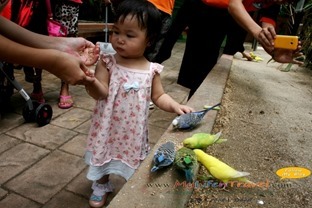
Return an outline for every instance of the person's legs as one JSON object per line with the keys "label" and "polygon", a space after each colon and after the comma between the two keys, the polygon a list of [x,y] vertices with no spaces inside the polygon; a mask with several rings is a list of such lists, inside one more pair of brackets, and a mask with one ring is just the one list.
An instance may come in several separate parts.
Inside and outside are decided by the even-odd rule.
{"label": "person's legs", "polygon": [[[68,2],[61,2],[55,5],[55,18],[68,28],[68,37],[76,37],[78,32],[78,24],[79,8],[79,4]],[[62,81],[61,82],[61,87],[58,106],[63,109],[67,109],[72,107],[73,105],[73,101],[72,97],[69,92],[69,85]]]}
{"label": "person's legs", "polygon": [[[229,21],[226,39],[226,43],[224,48],[223,51],[224,54],[233,55],[237,52],[239,52],[242,54],[243,58],[245,58],[250,61],[254,59],[249,55],[249,54],[245,52],[244,43],[247,35],[247,31],[240,26],[233,18],[234,17],[230,17],[229,20]],[[251,11],[250,15],[254,14]]]}
{"label": "person's legs", "polygon": [[42,69],[35,68],[31,67],[28,67],[24,66],[23,68],[25,75],[25,80],[28,82],[33,83],[33,90],[31,94],[30,95],[31,98],[38,101],[40,103],[45,103],[45,100],[43,94],[41,82],[42,78]]}
{"label": "person's legs", "polygon": [[178,84],[179,84],[190,89],[189,99],[192,96],[214,66],[218,60],[220,48],[225,36],[228,16],[227,10],[210,7],[199,1],[194,0],[192,6],[188,6],[193,15],[191,16],[185,50],[178,79]]}
{"label": "person's legs", "polygon": [[177,12],[176,16],[175,17],[172,21],[172,23],[167,33],[166,34],[162,44],[161,45],[157,54],[151,61],[159,63],[161,63],[169,58],[170,58],[172,49],[179,38],[181,34],[185,29],[189,23],[190,15],[192,15],[190,10],[189,7],[191,3],[191,0],[185,0],[182,5]]}
{"label": "person's legs", "polygon": [[71,95],[69,95],[69,85],[67,84],[63,81],[61,81],[61,87],[59,99],[59,103],[58,104],[59,108],[63,109],[67,109],[72,107],[73,105],[73,100]]}

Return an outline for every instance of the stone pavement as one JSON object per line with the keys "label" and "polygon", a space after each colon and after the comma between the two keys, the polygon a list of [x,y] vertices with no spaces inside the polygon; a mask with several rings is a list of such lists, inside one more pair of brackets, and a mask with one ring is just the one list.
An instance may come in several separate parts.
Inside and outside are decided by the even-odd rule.
{"label": "stone pavement", "polygon": [[[95,103],[93,99],[87,95],[83,86],[70,86],[70,92],[75,102],[74,107],[66,110],[59,109],[57,105],[60,86],[60,80],[50,73],[44,72],[42,83],[46,102],[52,106],[53,111],[53,115],[51,123],[43,127],[38,127],[36,123],[25,123],[22,115],[22,109],[26,102],[20,94],[16,93],[12,96],[11,101],[12,109],[7,109],[0,121],[0,208],[58,208],[62,207],[67,208],[78,208],[88,207],[88,198],[91,193],[91,182],[86,179],[87,167],[82,158],[83,157],[86,138],[90,125],[91,113]],[[184,43],[177,43],[169,60],[164,63],[165,68],[161,75],[165,91],[180,103],[185,103],[188,95],[188,90],[176,84],[176,80],[184,49]],[[152,148],[165,131],[166,131],[172,120],[176,115],[162,111],[156,108],[150,111],[149,123],[150,131],[150,141]],[[30,94],[32,90],[32,84],[24,82],[24,73],[20,70],[15,70],[15,76],[17,81],[22,85],[26,92]],[[113,182],[117,183],[116,191],[110,196],[109,201],[120,189],[125,181],[118,177],[112,177]]]}

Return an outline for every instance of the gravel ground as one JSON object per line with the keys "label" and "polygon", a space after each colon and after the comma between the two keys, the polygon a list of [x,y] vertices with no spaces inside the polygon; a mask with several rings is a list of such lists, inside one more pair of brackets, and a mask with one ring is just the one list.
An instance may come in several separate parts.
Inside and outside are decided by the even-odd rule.
{"label": "gravel ground", "polygon": [[[286,178],[282,180],[275,172],[280,169],[287,167],[301,167],[311,170],[312,146],[312,71],[295,65],[287,72],[283,71],[287,65],[271,62],[267,64],[270,57],[260,48],[255,53],[263,58],[263,62],[249,62],[242,59],[239,55],[235,56],[223,99],[222,104],[213,133],[222,130],[222,136],[229,141],[208,147],[206,152],[216,157],[236,169],[250,173],[248,179],[257,183],[264,182],[267,188],[245,188],[234,185],[225,189],[208,186],[194,189],[194,192],[186,207],[211,207],[215,208],[222,207],[230,208],[247,207],[264,207],[275,208],[279,207],[292,208],[312,207],[312,177],[296,178]],[[202,165],[199,172],[201,174],[208,172]]]}

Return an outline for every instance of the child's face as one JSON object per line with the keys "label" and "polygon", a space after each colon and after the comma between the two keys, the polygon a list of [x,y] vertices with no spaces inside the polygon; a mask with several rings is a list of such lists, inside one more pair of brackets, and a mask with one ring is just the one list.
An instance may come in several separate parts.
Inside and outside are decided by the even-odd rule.
{"label": "child's face", "polygon": [[125,18],[123,23],[118,22],[114,24],[113,29],[113,33],[111,38],[111,42],[113,47],[120,56],[128,58],[134,58],[143,56],[143,55],[148,43],[146,36],[146,29],[141,29],[138,24],[138,22],[136,18],[130,15],[129,15]]}

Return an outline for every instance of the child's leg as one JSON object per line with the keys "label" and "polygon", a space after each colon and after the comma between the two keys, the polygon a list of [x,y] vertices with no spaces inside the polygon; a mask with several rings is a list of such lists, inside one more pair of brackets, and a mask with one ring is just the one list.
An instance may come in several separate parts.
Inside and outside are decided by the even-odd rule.
{"label": "child's leg", "polygon": [[93,192],[91,196],[89,201],[89,205],[92,207],[101,207],[105,204],[108,194],[109,193],[113,191],[113,187],[111,183],[109,181],[109,175],[105,175],[100,179],[96,181],[93,182],[92,186]]}

